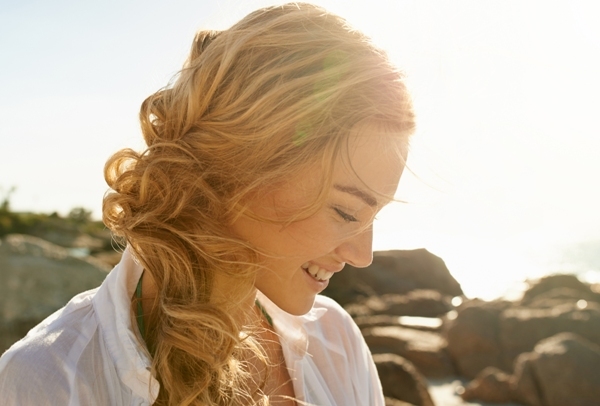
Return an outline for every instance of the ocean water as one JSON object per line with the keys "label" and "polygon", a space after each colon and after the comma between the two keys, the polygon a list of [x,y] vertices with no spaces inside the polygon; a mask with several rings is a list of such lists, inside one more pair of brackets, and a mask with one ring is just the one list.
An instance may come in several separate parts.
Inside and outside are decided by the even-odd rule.
{"label": "ocean water", "polygon": [[528,285],[527,281],[536,279],[550,274],[563,273],[575,274],[580,280],[590,283],[600,283],[600,239],[583,235],[566,238],[559,236],[521,235],[517,237],[506,238],[476,237],[456,234],[455,235],[407,233],[411,236],[402,237],[392,232],[382,232],[374,236],[374,250],[425,248],[444,260],[450,272],[460,284],[467,297],[491,300],[502,297],[512,300],[518,299]]}

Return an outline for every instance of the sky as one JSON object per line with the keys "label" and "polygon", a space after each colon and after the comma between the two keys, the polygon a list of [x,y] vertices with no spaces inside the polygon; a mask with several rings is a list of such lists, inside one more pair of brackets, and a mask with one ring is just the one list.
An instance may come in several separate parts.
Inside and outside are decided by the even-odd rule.
{"label": "sky", "polygon": [[[499,242],[492,255],[500,256],[500,245],[508,242],[535,245],[542,241],[589,238],[600,238],[600,153],[600,7],[592,1],[379,1],[318,1],[314,2],[344,17],[388,52],[392,61],[406,72],[417,115],[417,130],[397,197],[406,203],[394,203],[377,217],[375,249],[436,246],[447,254],[453,250],[478,249],[477,242],[485,242],[486,249]],[[164,86],[182,65],[196,29],[224,29],[254,9],[278,2],[253,0],[194,1],[108,0],[100,2],[67,0],[0,0],[0,199],[14,185],[11,201],[13,210],[68,213],[73,207],[87,207],[99,219],[102,197],[107,188],[101,171],[107,158],[121,147],[144,148],[136,115],[144,98]]]}

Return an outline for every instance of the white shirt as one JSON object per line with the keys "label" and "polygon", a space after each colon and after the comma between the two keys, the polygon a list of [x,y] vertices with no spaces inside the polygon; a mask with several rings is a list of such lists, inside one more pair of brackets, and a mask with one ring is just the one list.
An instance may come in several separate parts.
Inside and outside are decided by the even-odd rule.
{"label": "white shirt", "polygon": [[[160,383],[150,374],[150,360],[135,335],[131,320],[131,299],[143,269],[126,250],[120,263],[112,270],[99,288],[76,295],[67,305],[50,316],[29,332],[26,337],[16,343],[0,357],[0,396],[3,405],[111,405],[151,405],[156,399]],[[280,338],[287,366],[297,399],[318,406],[385,406],[380,382],[369,351],[359,330],[348,314],[334,300],[318,295],[312,310],[304,316],[293,316],[280,309],[266,297],[258,292],[259,301],[273,319],[274,327]]]}

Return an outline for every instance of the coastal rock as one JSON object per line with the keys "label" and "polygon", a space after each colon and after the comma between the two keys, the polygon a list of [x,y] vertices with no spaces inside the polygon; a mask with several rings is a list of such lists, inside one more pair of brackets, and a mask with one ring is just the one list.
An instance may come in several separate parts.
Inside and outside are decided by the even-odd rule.
{"label": "coastal rock", "polygon": [[66,248],[74,248],[83,249],[88,252],[97,252],[109,249],[111,246],[111,235],[109,230],[98,232],[92,235],[80,231],[76,224],[69,224],[62,221],[49,222],[30,230],[29,234],[59,246]]}
{"label": "coastal rock", "polygon": [[532,302],[539,296],[555,289],[560,288],[567,288],[578,292],[581,299],[596,301],[600,302],[600,293],[593,290],[591,286],[580,281],[575,275],[569,274],[554,274],[529,282],[530,286],[524,293],[520,303],[523,306],[533,307]]}
{"label": "coastal rock", "polygon": [[598,405],[600,393],[600,347],[583,338],[571,333],[562,333],[541,341],[536,345],[533,352],[520,355],[515,366],[515,374],[512,386],[519,401],[531,406],[589,406]]}
{"label": "coastal rock", "polygon": [[506,370],[510,370],[519,354],[533,350],[534,346],[541,340],[562,332],[572,332],[596,344],[600,344],[600,304],[593,302],[586,302],[584,307],[582,302],[574,303],[567,302],[550,308],[528,308],[518,307],[505,310],[499,318],[499,339],[498,343],[503,352],[502,357],[502,367]]}
{"label": "coastal rock", "polygon": [[29,329],[65,304],[76,294],[100,285],[111,268],[105,264],[92,258],[75,258],[66,249],[32,236],[12,234],[0,241],[0,353],[26,334]]}
{"label": "coastal rock", "polygon": [[600,303],[600,296],[591,291],[583,291],[571,288],[559,287],[561,288],[554,288],[535,296],[528,301],[526,307],[537,308],[550,308],[567,303],[577,304],[581,301]]}
{"label": "coastal rock", "polygon": [[332,298],[342,305],[357,302],[360,298],[388,294],[402,294],[418,289],[431,289],[452,297],[463,295],[460,285],[450,273],[443,260],[424,249],[404,250],[380,251],[374,253],[373,263],[369,267],[359,269],[346,264],[344,270],[333,277],[323,294]]}
{"label": "coastal rock", "polygon": [[419,330],[437,332],[441,330],[442,323],[442,319],[438,317],[427,317],[405,316],[376,315],[374,316],[359,316],[354,319],[355,322],[361,330],[371,327],[394,326],[409,328]]}
{"label": "coastal rock", "polygon": [[561,332],[573,332],[596,344],[600,344],[600,303],[573,298],[574,292],[567,287],[543,291],[528,303],[537,304],[541,307],[522,307],[506,301],[488,302],[474,300],[466,302],[446,317],[443,331],[448,343],[448,351],[459,373],[467,378],[473,378],[486,367],[491,366],[507,371],[511,371],[515,360],[521,353],[532,351],[537,342]]}
{"label": "coastal rock", "polygon": [[113,249],[109,251],[103,251],[96,253],[92,254],[92,257],[106,264],[111,267],[113,267],[119,263],[121,259],[122,255],[122,251],[117,251]]}
{"label": "coastal rock", "polygon": [[421,374],[429,378],[437,378],[455,375],[455,371],[451,361],[446,351],[447,344],[444,338],[440,335],[436,333],[393,326],[375,327],[363,330],[363,336],[372,353],[376,354],[383,353],[389,353],[401,356],[414,364]]}
{"label": "coastal rock", "polygon": [[385,397],[385,406],[415,406],[414,404],[405,402],[400,400],[388,397]]}
{"label": "coastal rock", "polygon": [[388,307],[384,314],[389,314],[403,316],[430,317],[436,317],[444,315],[454,308],[451,304],[451,297],[442,295],[440,292],[429,289],[419,289],[408,292],[404,295],[400,295],[390,294],[382,296],[382,300],[386,303]]}
{"label": "coastal rock", "polygon": [[503,301],[486,302],[476,299],[464,303],[458,308],[456,313],[452,312],[446,319],[444,327],[444,332],[448,345],[447,349],[460,375],[473,379],[480,371],[489,366],[502,368],[502,351],[499,344],[499,316],[511,303]]}
{"label": "coastal rock", "polygon": [[394,354],[374,354],[373,357],[382,385],[384,396],[399,400],[415,406],[435,406],[427,389],[427,383],[425,379],[408,360]]}
{"label": "coastal rock", "polygon": [[510,375],[494,367],[487,367],[482,371],[466,386],[464,391],[460,396],[466,401],[481,401],[495,403],[508,403],[515,399],[512,392],[511,385]]}
{"label": "coastal rock", "polygon": [[370,315],[381,315],[427,317],[437,317],[445,314],[453,309],[450,296],[444,296],[438,291],[426,289],[419,289],[403,294],[387,294],[379,296],[372,296],[354,303],[345,306],[345,309],[354,317]]}

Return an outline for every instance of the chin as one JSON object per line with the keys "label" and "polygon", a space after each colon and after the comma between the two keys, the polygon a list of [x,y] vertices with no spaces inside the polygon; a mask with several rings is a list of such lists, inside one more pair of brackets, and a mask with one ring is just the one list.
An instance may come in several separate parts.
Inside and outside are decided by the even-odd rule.
{"label": "chin", "polygon": [[307,314],[312,308],[314,304],[316,297],[311,297],[313,298],[304,300],[300,303],[289,303],[283,306],[278,306],[283,310],[292,315],[297,316],[301,316]]}

